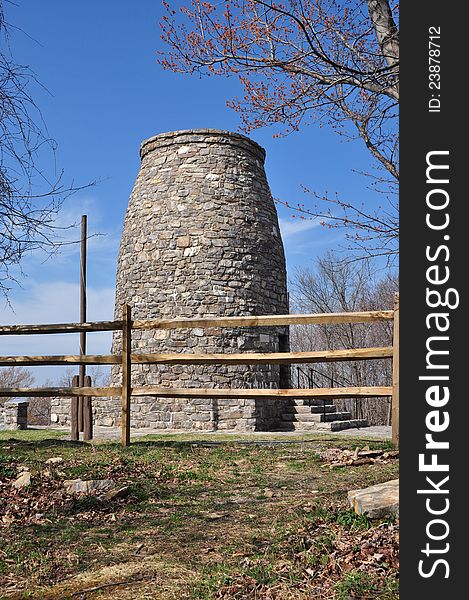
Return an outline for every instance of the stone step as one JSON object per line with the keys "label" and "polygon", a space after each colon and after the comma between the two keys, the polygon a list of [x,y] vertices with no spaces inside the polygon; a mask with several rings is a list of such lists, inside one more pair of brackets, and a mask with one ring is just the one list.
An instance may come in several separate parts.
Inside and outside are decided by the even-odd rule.
{"label": "stone step", "polygon": [[339,421],[346,420],[350,420],[352,416],[350,412],[332,412],[325,415],[323,413],[317,414],[305,414],[301,413],[297,414],[293,413],[284,413],[281,418],[285,421],[308,422],[314,422],[318,423],[323,422],[328,422],[337,420]]}
{"label": "stone step", "polygon": [[328,414],[327,412],[325,416],[324,413],[315,414],[309,413],[311,414],[298,413],[300,414],[292,413],[285,413],[281,416],[283,421],[295,421],[299,423],[306,423],[308,422],[321,423],[333,421],[349,421],[352,417],[352,413],[346,412],[333,412]]}
{"label": "stone step", "polygon": [[[293,401],[296,406],[321,406],[321,408],[324,404],[324,400],[316,398],[310,398],[312,399],[304,398],[302,399],[298,399]],[[331,400],[329,399],[325,399],[326,406],[329,406],[333,404]]]}
{"label": "stone step", "polygon": [[337,412],[336,406],[332,404],[324,406],[326,407],[320,406],[286,406],[284,410],[284,414],[291,414],[289,413],[298,414],[316,414],[325,412],[328,413],[333,413]]}
{"label": "stone step", "polygon": [[317,423],[313,421],[309,422],[301,422],[291,421],[289,422],[285,421],[279,425],[276,431],[310,431],[312,432],[317,431],[318,427],[317,428]]}
{"label": "stone step", "polygon": [[317,429],[335,431],[339,431],[347,429],[356,428],[363,428],[369,426],[368,421],[364,419],[349,419],[351,420],[336,421],[317,423]]}
{"label": "stone step", "polygon": [[318,423],[318,417],[323,416],[310,413],[308,414],[283,413],[282,420],[288,422],[300,422],[302,423],[307,422]]}
{"label": "stone step", "polygon": [[320,430],[323,431],[329,431],[333,432],[355,428],[363,428],[369,426],[367,420],[357,419],[350,419],[348,420],[324,422],[320,423],[316,421],[286,421],[276,430],[281,431],[307,431],[312,432]]}
{"label": "stone step", "polygon": [[348,421],[352,419],[352,414],[348,411],[341,412],[327,413],[325,415],[322,413],[312,415],[314,419],[319,423],[323,422],[342,421]]}

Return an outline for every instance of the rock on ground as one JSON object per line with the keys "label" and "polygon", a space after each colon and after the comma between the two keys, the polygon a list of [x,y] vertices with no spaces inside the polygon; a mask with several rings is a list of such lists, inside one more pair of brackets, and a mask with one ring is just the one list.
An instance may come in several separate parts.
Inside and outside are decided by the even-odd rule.
{"label": "rock on ground", "polygon": [[31,482],[31,475],[29,471],[23,471],[19,476],[13,483],[12,485],[14,488],[19,489],[29,486]]}
{"label": "rock on ground", "polygon": [[348,499],[350,504],[357,514],[367,514],[370,518],[375,519],[398,516],[399,512],[399,480],[395,479],[384,483],[372,486],[363,489],[348,491]]}
{"label": "rock on ground", "polygon": [[109,490],[115,486],[115,481],[111,479],[95,480],[86,480],[76,479],[74,480],[68,480],[64,481],[64,487],[66,492],[72,494],[78,494],[82,493],[89,494],[97,492],[104,492]]}
{"label": "rock on ground", "polygon": [[105,493],[102,497],[103,500],[111,501],[117,499],[123,498],[128,495],[130,491],[130,487],[128,486],[124,486],[119,488],[111,489]]}
{"label": "rock on ground", "polygon": [[63,457],[59,456],[55,457],[52,457],[46,460],[45,463],[50,465],[50,464],[54,465],[55,464],[59,464],[63,462]]}

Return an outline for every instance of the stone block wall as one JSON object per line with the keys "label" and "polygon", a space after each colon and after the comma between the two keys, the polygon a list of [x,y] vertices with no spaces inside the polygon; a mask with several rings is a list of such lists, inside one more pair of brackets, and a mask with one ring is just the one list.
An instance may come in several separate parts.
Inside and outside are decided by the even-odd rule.
{"label": "stone block wall", "polygon": [[57,398],[50,398],[50,419],[52,425],[70,425],[71,406],[71,402],[70,398],[55,397]]}
{"label": "stone block wall", "polygon": [[29,400],[25,399],[11,399],[4,402],[3,409],[3,428],[7,430],[23,430],[27,429],[28,412]]}
{"label": "stone block wall", "polygon": [[[166,399],[160,398],[153,399],[133,398],[131,408],[131,428],[150,428],[158,430],[209,431],[234,431],[277,430],[279,417],[285,408],[285,403],[275,398],[258,401],[250,399]],[[93,423],[102,426],[121,426],[121,398],[93,398]],[[64,398],[53,398],[51,406],[51,425],[71,426],[70,411],[70,402],[66,402]]]}
{"label": "stone block wall", "polygon": [[[103,426],[112,426],[119,425],[121,420],[120,415],[121,403],[120,399],[102,398],[92,398],[93,423]],[[50,420],[52,425],[71,426],[71,398],[56,397],[50,399]]]}

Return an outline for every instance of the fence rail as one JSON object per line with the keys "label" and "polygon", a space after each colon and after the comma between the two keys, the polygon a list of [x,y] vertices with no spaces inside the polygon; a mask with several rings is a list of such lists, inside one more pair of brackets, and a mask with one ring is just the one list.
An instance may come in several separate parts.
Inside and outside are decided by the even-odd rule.
{"label": "fence rail", "polygon": [[[174,388],[146,386],[148,387],[130,387],[132,396],[155,396],[169,398],[194,397],[221,398],[270,398],[274,397],[287,398],[336,398],[392,396],[392,386],[355,387],[339,388],[300,388],[296,389],[260,388],[249,389],[243,388]],[[61,397],[78,396],[97,397],[120,396],[123,388],[117,385],[112,387],[72,387],[68,388],[56,387],[32,388],[0,388],[0,396],[15,397]]]}
{"label": "fence rail", "polygon": [[71,333],[88,332],[95,332],[112,331],[122,329],[122,321],[102,321],[98,322],[75,323],[55,324],[37,324],[0,326],[0,335],[16,335],[45,334]]}
{"label": "fence rail", "polygon": [[[365,311],[363,312],[303,314],[297,315],[277,315],[234,317],[217,317],[170,319],[148,320],[132,320],[132,329],[168,329],[191,328],[273,326],[311,324],[330,324],[389,321],[394,318],[394,311]],[[122,320],[79,323],[44,324],[0,326],[0,335],[19,335],[69,333],[109,331],[122,330],[124,321]]]}
{"label": "fence rail", "polygon": [[[0,366],[79,365],[122,365],[122,385],[111,387],[94,387],[0,388],[0,396],[15,397],[77,397],[99,397],[122,396],[122,442],[125,447],[130,444],[130,408],[131,396],[155,396],[169,398],[197,397],[216,398],[341,398],[392,397],[392,428],[394,445],[399,445],[399,304],[397,299],[394,311],[365,311],[361,312],[237,317],[215,317],[148,320],[132,320],[130,307],[124,304],[122,320],[79,323],[43,324],[0,326],[0,335],[25,335],[115,331],[123,331],[122,353],[116,355],[0,356]],[[194,353],[171,353],[131,354],[132,329],[159,329],[245,327],[331,324],[377,322],[394,320],[392,347],[361,348],[304,352],[210,354]],[[294,389],[248,389],[139,387],[131,388],[131,364],[202,365],[229,364],[297,364],[342,361],[383,359],[388,358],[393,359],[393,379],[391,386]]]}
{"label": "fence rail", "polygon": [[[201,365],[224,364],[228,365],[241,364],[294,364],[376,359],[391,358],[393,353],[393,347],[381,347],[377,348],[365,348],[308,352],[219,354],[208,354],[189,353],[185,354],[175,353],[131,354],[131,364],[137,364]],[[62,355],[60,356],[0,356],[0,366],[8,366],[15,364],[24,366],[84,364],[92,365],[121,364],[121,356],[113,355],[89,355],[85,356],[75,355]]]}

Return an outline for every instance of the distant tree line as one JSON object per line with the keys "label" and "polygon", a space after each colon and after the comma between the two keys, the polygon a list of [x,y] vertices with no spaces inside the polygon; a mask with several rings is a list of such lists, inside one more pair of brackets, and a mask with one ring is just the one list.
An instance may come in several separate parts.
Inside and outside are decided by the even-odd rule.
{"label": "distant tree line", "polygon": [[[373,269],[369,261],[350,261],[330,253],[318,259],[314,268],[301,268],[297,270],[290,284],[291,312],[317,313],[379,310],[389,310],[393,308],[395,295],[398,290],[398,274],[388,273],[380,277]],[[385,322],[324,325],[292,326],[290,330],[291,348],[295,351],[330,349],[349,349],[363,347],[379,347],[392,345],[392,321]],[[292,386],[309,387],[311,383],[318,387],[373,386],[391,386],[391,359],[357,361],[301,365],[292,368]],[[367,418],[371,424],[390,424],[390,402],[384,398],[368,399],[350,399],[334,401],[340,410],[350,410],[355,418]]]}

